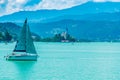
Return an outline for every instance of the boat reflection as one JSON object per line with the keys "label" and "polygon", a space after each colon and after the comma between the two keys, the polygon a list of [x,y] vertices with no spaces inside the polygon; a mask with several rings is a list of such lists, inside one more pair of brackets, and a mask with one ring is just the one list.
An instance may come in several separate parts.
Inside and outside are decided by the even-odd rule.
{"label": "boat reflection", "polygon": [[30,80],[31,75],[33,74],[31,73],[34,73],[33,69],[35,68],[33,68],[36,62],[34,61],[16,61],[12,63],[14,64],[14,66],[16,69],[17,75],[15,76],[19,79],[17,80],[24,80],[22,79],[26,80]]}

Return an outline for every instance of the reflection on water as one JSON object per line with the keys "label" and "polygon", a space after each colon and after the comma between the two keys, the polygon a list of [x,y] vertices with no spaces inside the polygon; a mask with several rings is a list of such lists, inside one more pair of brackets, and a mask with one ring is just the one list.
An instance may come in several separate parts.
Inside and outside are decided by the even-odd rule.
{"label": "reflection on water", "polygon": [[19,77],[17,78],[20,80],[24,80],[22,79],[26,80],[29,80],[29,78],[33,72],[32,73],[32,69],[35,69],[33,68],[36,62],[37,61],[14,61],[12,62],[14,66],[14,69],[15,67],[17,74],[15,75]]}

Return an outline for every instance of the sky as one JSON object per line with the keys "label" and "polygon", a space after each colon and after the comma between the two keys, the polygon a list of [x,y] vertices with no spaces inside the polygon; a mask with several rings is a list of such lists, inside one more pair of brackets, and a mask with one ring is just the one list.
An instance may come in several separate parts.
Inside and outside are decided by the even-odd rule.
{"label": "sky", "polygon": [[107,2],[105,1],[114,2],[120,2],[120,0],[0,0],[0,16],[1,16],[9,14],[20,11],[33,11],[43,9],[55,9],[59,10],[72,7],[78,5],[80,5],[89,1],[98,2]]}

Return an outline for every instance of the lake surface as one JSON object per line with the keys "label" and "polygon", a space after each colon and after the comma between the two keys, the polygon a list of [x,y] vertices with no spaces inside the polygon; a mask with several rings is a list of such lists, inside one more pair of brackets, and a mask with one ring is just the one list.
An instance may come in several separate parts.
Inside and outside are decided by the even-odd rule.
{"label": "lake surface", "polygon": [[120,80],[120,43],[46,43],[36,42],[35,45],[37,52],[39,56],[38,61],[6,61],[4,57],[6,55],[13,52],[11,51],[14,49],[15,43],[10,43],[7,45],[6,45],[3,43],[0,44],[0,80]]}

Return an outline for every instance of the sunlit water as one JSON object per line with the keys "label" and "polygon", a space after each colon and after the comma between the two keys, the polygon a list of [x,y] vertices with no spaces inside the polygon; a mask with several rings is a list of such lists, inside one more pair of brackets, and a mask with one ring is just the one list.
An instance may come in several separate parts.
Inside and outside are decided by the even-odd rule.
{"label": "sunlit water", "polygon": [[38,61],[33,62],[29,61],[22,62],[18,61],[6,61],[4,57],[6,55],[12,52],[13,49],[15,45],[15,43],[10,43],[7,45],[6,45],[3,43],[0,44],[0,80],[120,80],[120,43],[40,43],[36,42],[35,45],[37,52],[39,56]]}

